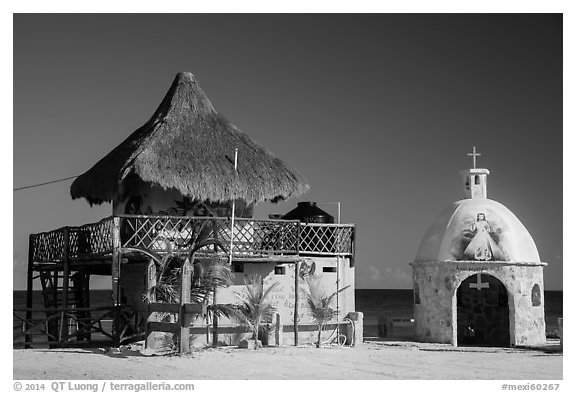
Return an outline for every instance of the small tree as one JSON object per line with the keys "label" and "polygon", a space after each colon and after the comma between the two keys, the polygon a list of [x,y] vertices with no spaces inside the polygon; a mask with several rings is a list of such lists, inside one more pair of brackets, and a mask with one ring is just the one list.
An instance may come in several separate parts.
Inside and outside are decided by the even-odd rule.
{"label": "small tree", "polygon": [[254,348],[258,349],[258,334],[261,323],[271,322],[276,309],[269,301],[269,296],[271,292],[278,284],[276,281],[265,289],[262,277],[259,275],[251,275],[245,279],[246,296],[237,295],[240,300],[240,304],[236,306],[234,315],[240,322],[249,326],[252,330],[252,335],[254,342]]}
{"label": "small tree", "polygon": [[322,344],[321,338],[321,334],[325,324],[333,318],[335,314],[334,310],[331,306],[333,299],[341,292],[349,287],[349,286],[344,287],[328,295],[322,286],[320,277],[315,275],[309,275],[306,279],[308,289],[302,288],[307,307],[310,312],[313,319],[318,325],[318,337],[317,348],[321,348]]}

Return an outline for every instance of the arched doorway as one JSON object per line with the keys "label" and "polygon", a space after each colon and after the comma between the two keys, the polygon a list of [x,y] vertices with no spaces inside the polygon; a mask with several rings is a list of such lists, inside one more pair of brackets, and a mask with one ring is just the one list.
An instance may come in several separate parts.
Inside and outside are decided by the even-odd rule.
{"label": "arched doorway", "polygon": [[462,282],[457,291],[457,337],[459,346],[491,346],[506,347],[510,346],[508,294],[504,285],[496,278],[487,274],[478,273],[469,277]]}

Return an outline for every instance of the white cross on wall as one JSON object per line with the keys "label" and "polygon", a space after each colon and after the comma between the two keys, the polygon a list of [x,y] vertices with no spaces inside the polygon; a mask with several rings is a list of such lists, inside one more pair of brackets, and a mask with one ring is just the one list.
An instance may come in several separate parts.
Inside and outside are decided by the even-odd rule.
{"label": "white cross on wall", "polygon": [[481,281],[481,274],[479,273],[477,273],[476,278],[476,283],[470,283],[469,286],[470,288],[474,288],[478,290],[489,288],[489,283]]}
{"label": "white cross on wall", "polygon": [[476,152],[476,148],[477,147],[473,146],[473,152],[471,153],[467,153],[468,156],[472,156],[473,158],[473,168],[476,169],[476,157],[483,155],[481,154]]}

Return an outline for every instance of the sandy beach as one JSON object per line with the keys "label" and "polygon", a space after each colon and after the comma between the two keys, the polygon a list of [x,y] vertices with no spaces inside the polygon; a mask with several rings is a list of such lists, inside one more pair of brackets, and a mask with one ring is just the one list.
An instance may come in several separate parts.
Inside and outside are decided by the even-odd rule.
{"label": "sandy beach", "polygon": [[538,349],[468,348],[454,348],[448,345],[382,341],[373,340],[352,348],[327,347],[320,350],[309,346],[268,347],[257,351],[226,347],[196,351],[192,355],[180,356],[146,357],[126,347],[119,353],[102,348],[90,349],[33,349],[13,351],[13,379],[102,379],[115,380],[126,379],[144,380],[162,379],[219,380],[224,379],[239,380],[294,379],[302,380],[317,379],[409,380],[424,379],[449,380],[469,379],[490,380],[559,380],[563,378],[563,357],[557,342]]}

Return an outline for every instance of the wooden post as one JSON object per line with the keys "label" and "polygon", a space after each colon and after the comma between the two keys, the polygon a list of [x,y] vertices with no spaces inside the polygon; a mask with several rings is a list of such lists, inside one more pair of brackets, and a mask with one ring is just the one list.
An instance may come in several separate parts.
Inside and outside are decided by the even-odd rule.
{"label": "wooden post", "polygon": [[60,325],[58,339],[59,342],[62,342],[63,337],[64,333],[64,326],[66,323],[66,330],[68,327],[68,316],[66,315],[68,312],[68,301],[69,279],[70,272],[69,259],[69,236],[70,234],[69,227],[64,227],[63,232],[63,256],[62,299],[62,310],[60,317]]}
{"label": "wooden post", "polygon": [[180,299],[181,307],[180,320],[181,324],[180,331],[180,353],[185,354],[190,353],[190,332],[189,327],[191,320],[191,315],[186,313],[184,305],[191,302],[191,293],[192,265],[189,259],[187,257],[182,267],[181,276],[181,292]]}
{"label": "wooden post", "polygon": [[275,322],[275,344],[276,346],[280,346],[282,345],[283,333],[283,328],[281,319],[281,315],[278,313],[276,313],[274,318]]}
{"label": "wooden post", "polygon": [[216,348],[218,344],[218,318],[216,314],[217,300],[217,289],[218,288],[214,287],[213,296],[213,306],[212,315],[213,321],[212,348]]}
{"label": "wooden post", "polygon": [[352,228],[351,235],[352,239],[351,240],[351,254],[350,267],[354,267],[355,265],[355,259],[356,245],[357,231],[357,227],[354,225]]}
{"label": "wooden post", "polygon": [[[83,307],[90,308],[90,278],[91,276],[89,271],[88,271],[83,274],[83,282],[84,280],[83,287],[83,301],[84,299]],[[83,337],[89,341],[91,341],[91,335],[90,330],[92,330],[88,327],[88,331],[86,335]],[[92,316],[91,311],[87,311],[85,315],[86,318],[91,319]],[[83,326],[86,327],[86,325]]]}
{"label": "wooden post", "polygon": [[[27,281],[26,304],[27,309],[25,318],[29,324],[32,319],[32,313],[31,309],[33,305],[33,263],[34,241],[34,236],[32,233],[29,237],[28,259],[27,276]],[[25,335],[25,342],[27,343],[31,342],[31,336],[27,333]],[[32,347],[28,344],[25,344],[25,348],[29,348]],[[29,327],[26,327],[26,332],[29,331]]]}
{"label": "wooden post", "polygon": [[299,273],[300,263],[298,260],[295,264],[295,293],[294,316],[294,345],[298,347],[298,328],[299,306]]}
{"label": "wooden post", "polygon": [[[147,301],[148,304],[156,302],[155,294],[150,291],[150,289],[156,286],[156,266],[154,260],[150,259],[147,269],[147,294],[148,292]],[[149,330],[148,326],[150,322],[155,322],[157,318],[155,312],[150,312],[147,318],[146,328],[145,347],[147,349],[155,349],[154,337],[153,333]]]}
{"label": "wooden post", "polygon": [[113,251],[111,271],[112,279],[112,293],[114,310],[113,317],[113,326],[112,330],[113,342],[113,347],[118,347],[120,343],[120,269],[121,257],[120,222],[120,217],[113,217],[112,239],[113,243]]}

